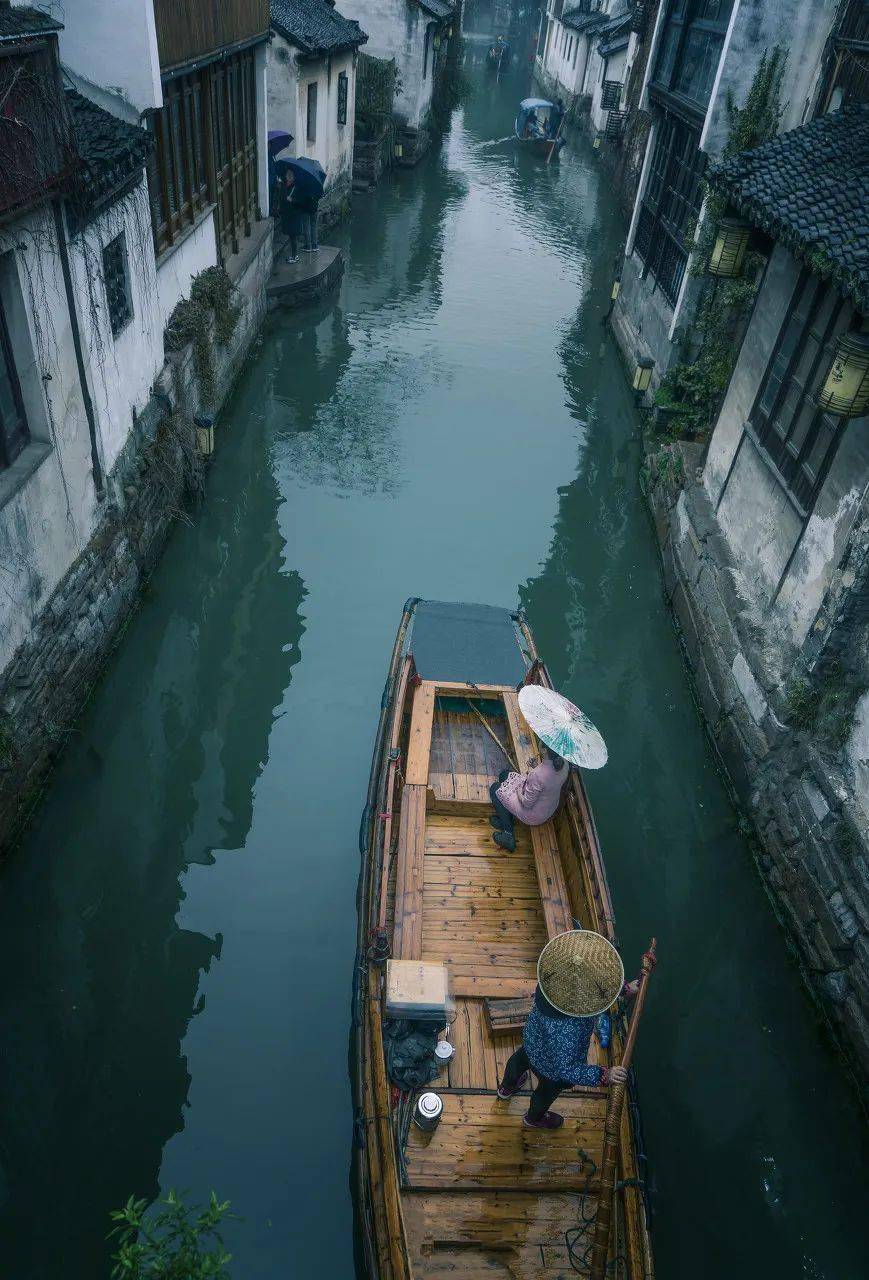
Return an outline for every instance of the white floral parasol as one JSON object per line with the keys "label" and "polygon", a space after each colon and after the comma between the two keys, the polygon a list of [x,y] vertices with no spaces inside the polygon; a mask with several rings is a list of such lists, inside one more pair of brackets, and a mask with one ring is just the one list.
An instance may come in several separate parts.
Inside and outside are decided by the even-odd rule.
{"label": "white floral parasol", "polygon": [[596,769],[605,766],[608,757],[607,748],[601,735],[589,718],[569,700],[553,690],[537,685],[526,685],[519,692],[518,699],[521,710],[527,722],[541,741],[568,762],[586,769]]}

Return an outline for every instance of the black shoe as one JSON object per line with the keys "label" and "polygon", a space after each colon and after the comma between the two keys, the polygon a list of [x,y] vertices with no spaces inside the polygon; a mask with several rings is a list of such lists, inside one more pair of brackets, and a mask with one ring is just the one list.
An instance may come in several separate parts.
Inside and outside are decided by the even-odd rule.
{"label": "black shoe", "polygon": [[496,845],[508,852],[514,852],[516,847],[515,840],[515,836],[511,833],[501,830],[496,830],[493,834],[493,838]]}
{"label": "black shoe", "polygon": [[491,826],[496,830],[503,830],[501,820],[497,815],[491,815],[488,820]]}

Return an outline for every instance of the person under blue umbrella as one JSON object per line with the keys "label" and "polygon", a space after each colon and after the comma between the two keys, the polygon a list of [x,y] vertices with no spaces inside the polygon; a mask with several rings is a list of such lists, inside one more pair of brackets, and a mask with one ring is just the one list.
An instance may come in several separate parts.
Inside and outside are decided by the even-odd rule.
{"label": "person under blue umbrella", "polygon": [[326,174],[319,162],[305,157],[278,160],[277,165],[282,179],[284,200],[282,216],[282,227],[290,239],[290,255],[287,262],[298,261],[298,238],[300,231],[305,236],[307,252],[317,253],[319,249],[317,234],[318,205],[324,190]]}

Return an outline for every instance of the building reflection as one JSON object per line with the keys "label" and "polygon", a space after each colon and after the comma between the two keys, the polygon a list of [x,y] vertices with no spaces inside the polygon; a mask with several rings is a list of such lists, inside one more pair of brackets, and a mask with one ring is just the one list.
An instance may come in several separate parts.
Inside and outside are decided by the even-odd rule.
{"label": "building reflection", "polygon": [[164,1144],[182,1127],[189,1080],[182,1042],[197,1005],[200,976],[220,957],[220,939],[177,927],[185,866],[242,848],[250,827],[254,787],[268,757],[270,729],[300,653],[304,587],[298,575],[285,569],[277,519],[279,500],[262,421],[244,415],[244,386],[218,427],[221,436],[207,501],[190,524],[180,526],[119,652],[53,781],[52,790],[27,840],[6,865],[0,889],[0,962],[7,977],[0,998],[0,1243],[4,1275],[35,1278],[107,1275],[109,1212],[129,1194],[154,1198]]}

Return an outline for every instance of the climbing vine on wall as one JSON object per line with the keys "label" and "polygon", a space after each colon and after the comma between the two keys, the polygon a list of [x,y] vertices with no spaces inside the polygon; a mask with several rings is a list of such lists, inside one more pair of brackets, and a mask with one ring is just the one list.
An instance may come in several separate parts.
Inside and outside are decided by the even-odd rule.
{"label": "climbing vine on wall", "polygon": [[214,266],[201,271],[192,281],[189,298],[179,300],[170,317],[164,335],[166,352],[178,352],[192,342],[194,363],[203,404],[211,406],[214,402],[216,389],[213,347],[215,342],[224,347],[233,337],[242,308],[233,302],[234,288],[224,268]]}
{"label": "climbing vine on wall", "polygon": [[[704,435],[710,429],[723,398],[739,351],[739,332],[752,307],[762,273],[763,257],[756,253],[747,253],[741,278],[720,280],[707,275],[710,258],[727,206],[727,197],[706,185],[703,216],[692,247],[691,275],[703,278],[694,324],[684,343],[683,359],[666,373],[655,396],[658,407],[666,411],[667,430],[670,435]],[[777,134],[782,112],[781,85],[787,54],[778,47],[764,53],[743,106],[736,106],[729,97],[726,104],[731,128],[721,155],[723,162],[746,149],[754,148]]]}

